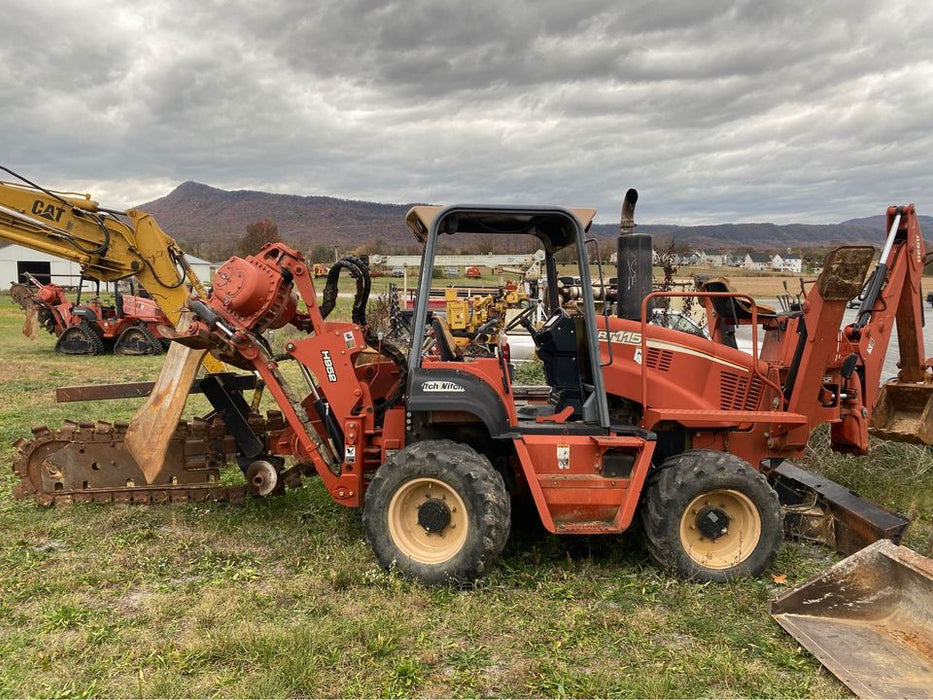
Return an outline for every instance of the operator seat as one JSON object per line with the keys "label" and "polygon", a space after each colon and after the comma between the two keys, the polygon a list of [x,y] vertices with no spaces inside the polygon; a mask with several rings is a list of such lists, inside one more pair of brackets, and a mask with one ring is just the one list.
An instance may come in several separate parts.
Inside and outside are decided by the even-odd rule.
{"label": "operator seat", "polygon": [[[746,299],[731,297],[710,297],[714,307],[718,315],[738,321],[750,321],[752,317],[751,307]],[[721,277],[706,281],[702,285],[701,290],[707,292],[722,292],[735,293],[736,291],[727,279]],[[757,313],[759,320],[773,319],[777,317],[777,312],[775,308],[769,305],[756,303]]]}
{"label": "operator seat", "polygon": [[431,324],[434,334],[440,358],[445,361],[463,361],[463,353],[462,349],[456,342],[445,319],[443,317],[435,315],[432,320]]}
{"label": "operator seat", "polygon": [[[735,334],[735,326],[752,324],[752,309],[747,299],[732,297],[709,297],[705,300],[711,305],[716,315],[716,324],[718,333],[714,333],[714,339],[718,334],[724,344],[737,349]],[[701,291],[708,292],[722,292],[735,293],[736,291],[726,278],[719,277],[705,282],[701,285]],[[759,324],[777,319],[777,312],[775,308],[768,305],[756,303],[757,317]]]}
{"label": "operator seat", "polygon": [[569,406],[573,409],[569,420],[579,420],[584,417],[583,405],[593,390],[593,376],[589,358],[585,320],[581,315],[572,315],[563,309],[558,309],[533,337],[545,373],[546,383],[552,388],[547,406],[531,405],[521,407],[518,411],[519,418],[526,419],[558,412]]}

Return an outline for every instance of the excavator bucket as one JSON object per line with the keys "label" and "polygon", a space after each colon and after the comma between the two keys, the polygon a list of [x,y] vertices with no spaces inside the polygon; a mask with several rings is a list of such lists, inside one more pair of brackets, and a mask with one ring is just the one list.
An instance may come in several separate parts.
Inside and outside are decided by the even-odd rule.
{"label": "excavator bucket", "polygon": [[905,547],[896,545],[887,540],[879,540],[784,594],[772,603],[771,612],[776,621],[858,696],[871,698],[928,697],[933,690],[933,561]]}
{"label": "excavator bucket", "polygon": [[933,445],[933,383],[892,381],[883,385],[871,417],[869,430],[872,435],[883,439],[927,445]]}
{"label": "excavator bucket", "polygon": [[[177,343],[172,343],[154,386],[146,402],[135,413],[126,432],[125,445],[144,475],[147,484],[155,484],[164,467],[171,441],[181,417],[194,380],[208,353],[204,350],[196,350]],[[186,330],[190,321],[190,313],[184,312],[176,327],[179,331]]]}

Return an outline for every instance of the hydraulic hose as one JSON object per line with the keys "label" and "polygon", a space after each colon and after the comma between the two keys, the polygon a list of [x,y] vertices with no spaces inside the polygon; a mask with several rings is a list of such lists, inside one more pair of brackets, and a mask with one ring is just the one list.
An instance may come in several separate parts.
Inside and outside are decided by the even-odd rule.
{"label": "hydraulic hose", "polygon": [[356,293],[354,299],[351,316],[353,322],[362,326],[366,326],[366,309],[371,288],[371,280],[368,267],[359,257],[345,257],[334,264],[329,270],[323,294],[320,309],[323,318],[327,318],[335,306],[338,296],[338,282],[341,270],[346,269],[356,281]]}
{"label": "hydraulic hose", "polygon": [[321,312],[323,318],[327,318],[335,306],[338,295],[338,282],[341,271],[345,269],[356,281],[356,290],[351,315],[352,321],[365,329],[365,340],[370,347],[378,350],[380,354],[394,362],[401,372],[401,376],[392,394],[382,403],[374,406],[374,419],[378,425],[381,421],[386,411],[400,401],[405,392],[405,377],[407,373],[407,363],[404,353],[384,338],[380,338],[367,327],[366,318],[366,309],[371,289],[371,279],[368,266],[361,258],[351,256],[339,260],[330,268],[322,295]]}

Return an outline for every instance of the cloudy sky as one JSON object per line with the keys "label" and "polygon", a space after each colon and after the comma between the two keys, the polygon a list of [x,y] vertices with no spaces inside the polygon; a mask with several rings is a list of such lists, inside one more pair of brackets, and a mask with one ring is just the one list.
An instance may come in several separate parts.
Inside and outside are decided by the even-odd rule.
{"label": "cloudy sky", "polygon": [[187,179],[218,187],[396,202],[517,202],[599,206],[601,222],[616,221],[623,191],[632,185],[640,190],[639,219],[642,223],[829,222],[881,213],[887,204],[915,201],[921,213],[933,213],[933,4],[927,0],[828,0],[719,2],[715,0],[501,0],[368,2],[361,0],[199,2],[195,0],[108,1],[4,0],[5,32],[0,47],[0,163],[48,186],[89,191],[108,206],[125,207],[162,196]]}

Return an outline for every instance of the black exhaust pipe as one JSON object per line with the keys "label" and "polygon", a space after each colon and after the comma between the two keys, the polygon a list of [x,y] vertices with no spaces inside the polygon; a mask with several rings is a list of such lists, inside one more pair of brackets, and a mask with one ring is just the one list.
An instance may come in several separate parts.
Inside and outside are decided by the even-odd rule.
{"label": "black exhaust pipe", "polygon": [[617,317],[626,319],[641,320],[641,306],[644,299],[652,290],[653,273],[652,269],[653,255],[651,234],[635,234],[634,210],[639,196],[633,187],[626,192],[621,212],[620,233],[618,240],[617,271],[618,286],[617,299]]}

